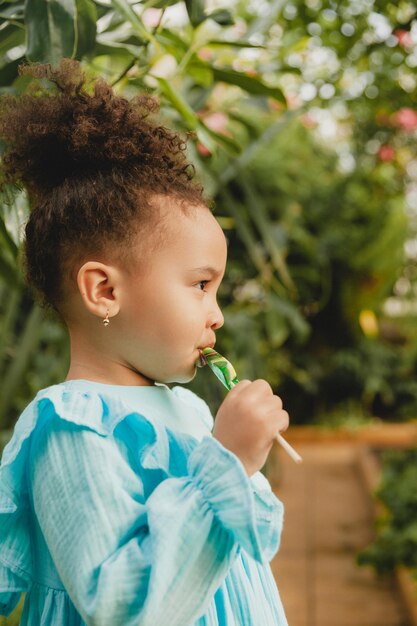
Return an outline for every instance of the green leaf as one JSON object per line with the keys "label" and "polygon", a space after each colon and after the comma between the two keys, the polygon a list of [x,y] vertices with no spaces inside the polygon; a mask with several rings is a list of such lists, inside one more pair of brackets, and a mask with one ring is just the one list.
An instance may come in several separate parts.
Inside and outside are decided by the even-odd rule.
{"label": "green leaf", "polygon": [[133,27],[142,39],[148,41],[157,45],[157,41],[155,39],[152,34],[147,31],[141,19],[135,12],[129,3],[125,0],[111,0],[113,6]]}
{"label": "green leaf", "polygon": [[200,120],[198,120],[197,129],[197,135],[204,145],[211,151],[219,145],[225,149],[230,155],[236,156],[241,153],[242,147],[232,138],[214,131],[207,126]]}
{"label": "green leaf", "polygon": [[181,38],[172,31],[162,28],[164,29],[159,30],[155,35],[156,40],[163,46],[166,51],[171,53],[177,60],[177,61],[181,61],[184,55],[188,50],[191,44],[184,39],[186,38]]}
{"label": "green leaf", "polygon": [[268,335],[268,339],[272,348],[276,348],[281,347],[289,335],[290,331],[288,324],[283,315],[277,315],[276,311],[272,310],[271,308],[267,308],[264,315],[265,325]]}
{"label": "green leaf", "polygon": [[[23,59],[23,55],[18,59],[5,65],[0,70],[0,85],[2,86],[11,85],[18,76],[18,67],[21,63]],[[7,91],[7,87],[0,87],[0,94]]]}
{"label": "green leaf", "polygon": [[179,93],[173,89],[171,85],[166,79],[159,77],[155,77],[157,80],[164,95],[171,103],[180,114],[186,126],[191,130],[196,130],[198,119],[194,111]]}
{"label": "green leaf", "polygon": [[56,65],[62,57],[73,57],[76,45],[76,5],[75,0],[27,0],[25,8],[25,19],[27,26],[27,50],[26,55],[29,60],[39,62],[48,62]]}
{"label": "green leaf", "polygon": [[[103,32],[97,34],[96,39],[97,44],[108,49],[104,54],[115,54],[115,52],[110,49],[113,48],[123,49],[138,58],[147,42],[144,38],[139,36],[137,32],[132,30],[132,28],[130,24],[125,21],[121,23],[114,23]],[[103,54],[102,47],[98,50],[96,47],[95,54],[97,56]]]}
{"label": "green leaf", "polygon": [[77,17],[76,24],[77,40],[76,51],[76,55],[79,59],[86,54],[94,50],[96,41],[96,35],[97,11],[96,6],[92,0],[76,0]]}
{"label": "green leaf", "polygon": [[13,2],[9,7],[3,5],[0,9],[0,18],[7,20],[10,19],[21,20],[24,16],[24,3],[17,3]]}
{"label": "green leaf", "polygon": [[[8,346],[12,344],[15,326],[15,321],[19,316],[20,309],[22,304],[21,301],[24,294],[23,289],[10,288],[4,280],[0,284],[0,296],[2,297],[3,307],[2,314],[0,318],[0,380],[2,380],[5,374],[5,367],[8,360]],[[7,291],[7,300],[5,297]]]}
{"label": "green leaf", "polygon": [[286,105],[286,99],[281,89],[274,87],[270,87],[259,79],[230,69],[220,69],[212,66],[214,80],[238,86],[251,94],[260,96],[271,97],[283,104]]}
{"label": "green leaf", "polygon": [[2,381],[0,399],[0,424],[4,424],[6,420],[8,411],[18,388],[21,383],[23,375],[28,366],[29,361],[37,347],[40,339],[40,334],[44,318],[44,314],[42,310],[38,305],[34,304],[29,314],[26,318],[24,327],[21,332],[16,347],[16,355],[6,373]]}
{"label": "green leaf", "polygon": [[191,23],[193,27],[195,27],[202,23],[205,20],[207,16],[205,12],[205,0],[185,0],[186,9]]}
{"label": "green leaf", "polygon": [[178,0],[149,0],[145,3],[145,7],[148,8],[152,7],[155,8],[166,8],[173,5],[178,3]]}
{"label": "green leaf", "polygon": [[187,73],[196,83],[205,87],[210,87],[213,83],[213,73],[211,68],[205,64],[200,62],[196,62],[190,62],[187,67]]}
{"label": "green leaf", "polygon": [[217,46],[215,47],[226,46],[232,47],[245,48],[264,49],[266,46],[258,44],[253,44],[247,41],[242,39],[234,41],[232,40],[213,39],[208,42],[208,46]]}
{"label": "green leaf", "polygon": [[[223,203],[230,215],[234,218],[236,230],[246,249],[248,257],[259,272],[261,276],[268,272],[267,264],[266,264],[262,250],[260,248],[251,224],[248,221],[246,215],[242,212],[239,204],[227,188],[222,188],[222,197]],[[277,288],[284,292],[280,284]]]}
{"label": "green leaf", "polygon": [[268,300],[269,307],[278,314],[284,317],[292,328],[299,341],[302,342],[310,335],[311,329],[309,324],[304,318],[297,307],[291,301],[281,297],[274,293],[270,293]]}
{"label": "green leaf", "polygon": [[227,168],[222,171],[219,176],[219,187],[223,187],[231,180],[239,175],[242,169],[248,165],[255,157],[259,151],[265,147],[272,139],[276,135],[282,131],[298,113],[296,111],[287,109],[276,122],[266,128],[264,132],[255,140],[251,141],[246,148],[238,158],[230,162]]}
{"label": "green leaf", "polygon": [[120,56],[124,55],[128,58],[132,57],[132,54],[136,59],[140,53],[141,48],[137,46],[133,46],[122,42],[118,42],[105,39],[102,39],[101,36],[97,36],[97,40],[95,48],[95,52],[96,58],[99,57],[106,56],[110,57],[110,63],[115,55]]}
{"label": "green leaf", "polygon": [[288,289],[292,293],[296,294],[296,289],[288,268],[285,257],[285,250],[275,239],[273,233],[273,223],[268,214],[265,206],[265,202],[262,195],[256,192],[254,187],[245,176],[241,182],[245,195],[245,205],[255,225],[270,256],[272,264],[278,273],[282,282]]}
{"label": "green leaf", "polygon": [[0,275],[6,282],[10,287],[15,288],[16,284],[20,284],[20,279],[14,266],[13,267],[10,263],[0,256]]}
{"label": "green leaf", "polygon": [[6,246],[12,254],[12,258],[17,259],[18,253],[18,248],[16,244],[7,229],[4,220],[0,215],[0,238],[2,239]]}
{"label": "green leaf", "polygon": [[25,43],[25,29],[18,27],[14,24],[11,24],[6,22],[0,26],[0,64],[10,62],[8,55],[10,49]]}
{"label": "green leaf", "polygon": [[218,146],[216,142],[210,134],[207,128],[203,124],[199,123],[196,127],[196,132],[198,140],[213,154],[217,151]]}
{"label": "green leaf", "polygon": [[250,140],[257,140],[259,136],[259,130],[258,126],[254,120],[250,117],[240,113],[239,111],[229,110],[228,113],[229,118],[238,122],[244,127],[247,133]]}
{"label": "green leaf", "polygon": [[230,11],[226,9],[218,9],[208,15],[207,17],[213,20],[217,23],[223,26],[230,26],[234,24],[234,19]]}

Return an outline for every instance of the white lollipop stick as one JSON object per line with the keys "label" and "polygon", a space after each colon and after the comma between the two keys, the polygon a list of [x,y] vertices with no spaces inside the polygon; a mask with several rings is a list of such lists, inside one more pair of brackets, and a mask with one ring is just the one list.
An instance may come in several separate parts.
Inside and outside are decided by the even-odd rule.
{"label": "white lollipop stick", "polygon": [[284,438],[281,434],[276,435],[276,437],[277,441],[293,460],[297,463],[302,463],[303,459],[302,458],[296,451]]}

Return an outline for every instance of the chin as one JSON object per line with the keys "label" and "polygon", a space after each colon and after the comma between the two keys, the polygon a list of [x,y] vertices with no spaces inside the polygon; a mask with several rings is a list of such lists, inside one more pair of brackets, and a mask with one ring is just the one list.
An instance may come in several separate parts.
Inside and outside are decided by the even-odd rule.
{"label": "chin", "polygon": [[195,367],[193,374],[187,378],[188,379],[184,382],[191,382],[196,377],[197,373],[197,368]]}
{"label": "chin", "polygon": [[158,382],[169,383],[176,383],[185,384],[191,382],[196,376],[197,372],[197,368],[195,365],[192,373],[185,373],[181,374],[179,373],[165,380],[161,380]]}

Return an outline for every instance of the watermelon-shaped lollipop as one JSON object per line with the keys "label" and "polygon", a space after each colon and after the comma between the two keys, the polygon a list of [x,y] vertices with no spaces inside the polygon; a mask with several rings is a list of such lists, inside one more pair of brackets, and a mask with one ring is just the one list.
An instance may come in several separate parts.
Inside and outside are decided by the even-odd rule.
{"label": "watermelon-shaped lollipop", "polygon": [[[233,366],[227,359],[211,348],[208,347],[200,350],[200,361],[196,364],[200,367],[208,366],[227,389],[230,390],[240,381],[237,377],[236,372]],[[296,463],[302,463],[302,458],[282,436],[282,435],[278,433],[275,438],[278,442]]]}

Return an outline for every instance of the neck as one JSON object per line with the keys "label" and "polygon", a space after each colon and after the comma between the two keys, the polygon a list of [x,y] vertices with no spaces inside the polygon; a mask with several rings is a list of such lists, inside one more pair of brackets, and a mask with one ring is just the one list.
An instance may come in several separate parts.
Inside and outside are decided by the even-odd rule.
{"label": "neck", "polygon": [[84,337],[80,337],[75,333],[70,333],[71,348],[70,361],[70,366],[65,380],[84,379],[112,385],[141,386],[152,386],[155,382],[131,367],[127,364],[120,361],[112,355],[106,354],[99,350],[93,345],[87,342]]}

